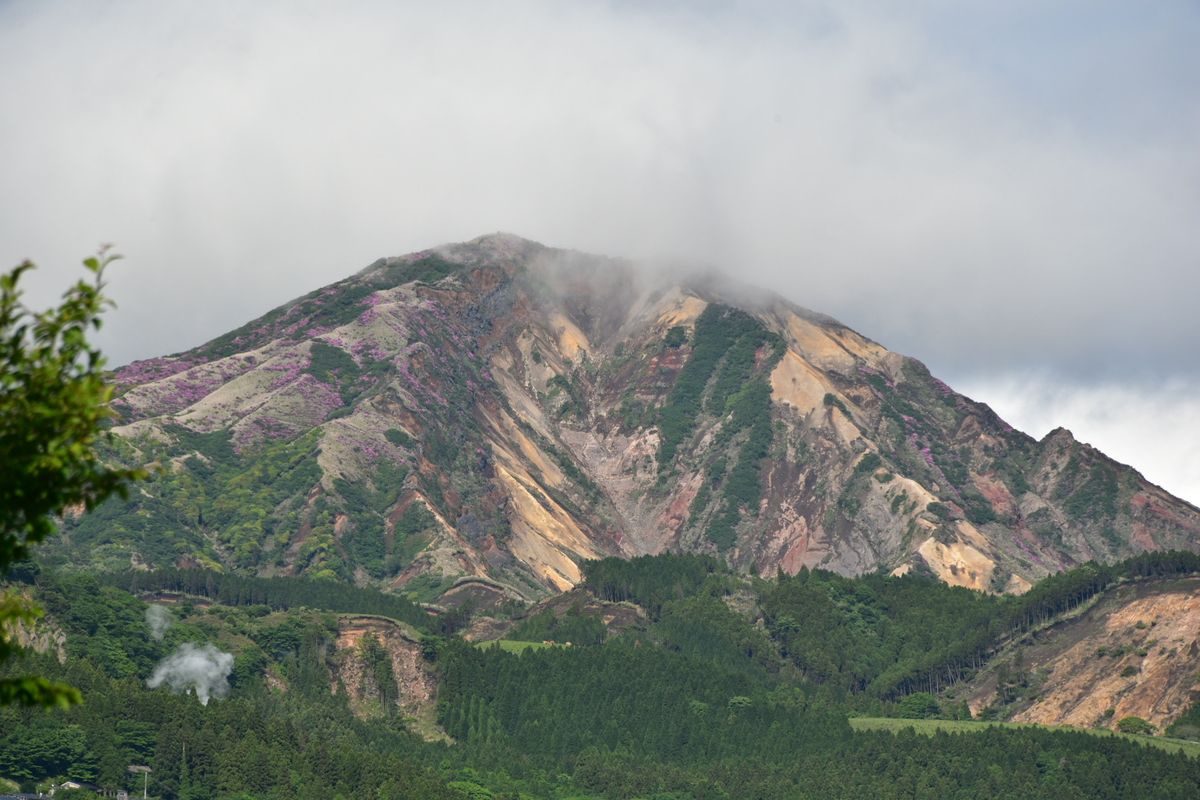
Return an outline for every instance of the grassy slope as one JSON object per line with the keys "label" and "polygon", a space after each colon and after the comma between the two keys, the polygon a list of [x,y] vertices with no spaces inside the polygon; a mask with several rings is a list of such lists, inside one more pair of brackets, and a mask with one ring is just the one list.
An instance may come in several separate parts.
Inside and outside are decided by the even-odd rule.
{"label": "grassy slope", "polygon": [[919,733],[930,736],[938,731],[976,733],[992,726],[1008,728],[1034,728],[1041,727],[1053,730],[1066,730],[1082,732],[1097,736],[1115,736],[1162,749],[1168,752],[1182,752],[1191,757],[1200,757],[1200,742],[1158,737],[1117,733],[1104,729],[1082,729],[1065,726],[1041,726],[1032,724],[930,719],[908,719],[858,717],[849,719],[852,728],[859,731],[878,730],[897,731],[908,727]]}

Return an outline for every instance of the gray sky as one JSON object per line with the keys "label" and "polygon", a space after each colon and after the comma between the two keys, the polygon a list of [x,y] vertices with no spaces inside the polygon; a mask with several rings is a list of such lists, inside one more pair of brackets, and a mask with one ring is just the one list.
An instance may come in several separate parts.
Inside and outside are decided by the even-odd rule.
{"label": "gray sky", "polygon": [[0,263],[31,257],[44,266],[31,285],[31,300],[49,303],[99,241],[114,241],[128,259],[114,271],[111,289],[119,304],[102,336],[114,363],[189,348],[301,293],[349,274],[377,258],[504,229],[551,244],[611,254],[712,264],[839,318],[889,347],[924,359],[938,374],[1038,437],[1060,423],[1180,495],[1200,504],[1200,318],[1200,57],[1200,7],[1195,3],[1022,2],[810,3],[288,3],[55,2],[0,2]]}

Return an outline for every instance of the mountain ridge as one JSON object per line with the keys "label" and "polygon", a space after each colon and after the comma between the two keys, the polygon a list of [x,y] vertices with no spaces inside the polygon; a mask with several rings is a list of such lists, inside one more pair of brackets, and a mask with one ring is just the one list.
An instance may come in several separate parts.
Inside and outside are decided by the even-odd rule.
{"label": "mountain ridge", "polygon": [[915,359],[897,354],[829,317],[766,292],[719,278],[652,274],[629,261],[552,248],[508,234],[493,235],[374,262],[353,275],[291,301],[195,349],[118,369],[114,458],[167,465],[133,500],[66,523],[58,558],[102,566],[191,564],[272,574],[336,577],[405,589],[427,599],[461,595],[476,604],[540,596],[578,583],[580,559],[678,550],[717,553],[738,567],[765,572],[821,566],[847,574],[918,571],[981,590],[1019,592],[1038,577],[1089,559],[1114,560],[1143,550],[1200,547],[1200,511],[1058,428],[1039,441],[1013,429],[988,407],[957,394]]}

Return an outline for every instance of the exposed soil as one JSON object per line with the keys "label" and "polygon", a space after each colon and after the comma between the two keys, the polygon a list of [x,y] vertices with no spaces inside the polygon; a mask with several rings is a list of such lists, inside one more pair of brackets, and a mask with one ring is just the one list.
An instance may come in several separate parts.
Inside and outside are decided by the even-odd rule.
{"label": "exposed soil", "polygon": [[1031,687],[1005,710],[1012,721],[1115,729],[1118,721],[1131,715],[1146,719],[1161,732],[1200,697],[1200,577],[1176,580],[1128,584],[1111,591],[1095,605],[1076,618],[1057,624],[1012,647],[975,681],[967,695],[974,713],[996,701],[999,669],[1006,666],[1011,676],[1024,672]]}
{"label": "exposed soil", "polygon": [[446,738],[434,723],[437,684],[435,676],[421,654],[421,646],[414,633],[397,623],[382,617],[351,616],[340,618],[332,671],[332,692],[345,691],[356,714],[365,717],[381,712],[378,693],[366,677],[364,663],[360,653],[360,642],[364,636],[372,633],[390,657],[398,689],[396,707],[411,720],[411,728],[428,739]]}

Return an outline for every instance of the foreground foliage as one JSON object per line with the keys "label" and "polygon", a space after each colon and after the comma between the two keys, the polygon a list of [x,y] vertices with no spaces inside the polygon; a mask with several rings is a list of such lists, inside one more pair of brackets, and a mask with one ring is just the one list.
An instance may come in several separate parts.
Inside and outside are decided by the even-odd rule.
{"label": "foreground foliage", "polygon": [[[103,270],[116,258],[103,251],[83,263],[91,279],[80,280],[66,291],[60,305],[37,313],[23,305],[20,279],[35,266],[28,260],[0,278],[0,576],[16,561],[29,556],[30,548],[57,531],[52,517],[67,508],[92,509],[114,494],[124,494],[126,482],[143,475],[139,469],[114,469],[102,461],[94,447],[111,415],[108,404],[112,391],[103,377],[104,357],[86,338],[101,327],[101,314],[109,302],[103,293]],[[80,702],[79,693],[69,686],[50,682],[36,674],[0,680],[0,704],[49,705],[67,706]],[[15,623],[32,624],[41,611],[22,597],[10,594],[0,597],[0,666],[15,655],[10,629]]]}

